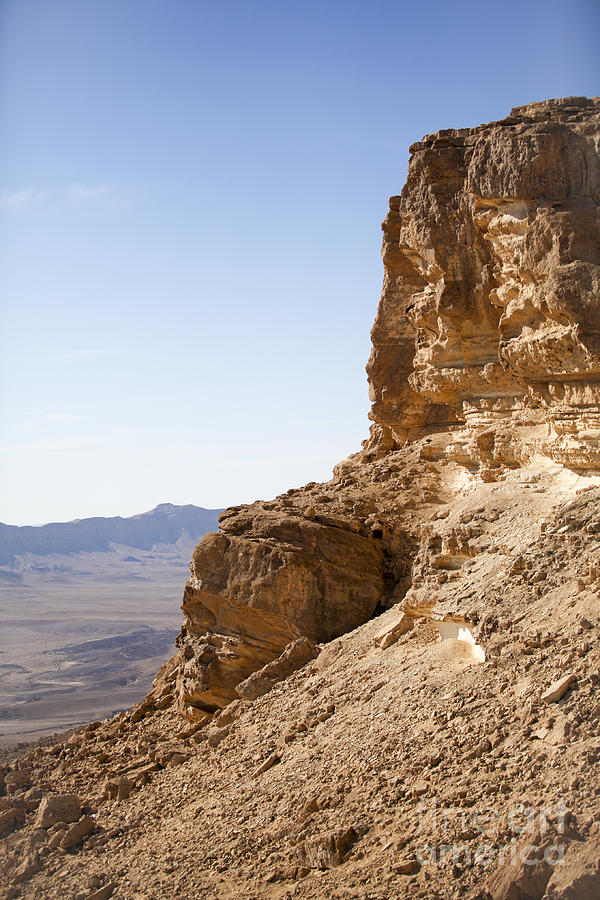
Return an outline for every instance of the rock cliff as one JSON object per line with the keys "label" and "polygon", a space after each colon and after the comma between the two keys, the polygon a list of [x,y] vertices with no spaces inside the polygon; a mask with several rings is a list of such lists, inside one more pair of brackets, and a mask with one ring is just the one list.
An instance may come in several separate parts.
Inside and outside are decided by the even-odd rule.
{"label": "rock cliff", "polygon": [[516,107],[508,118],[478,128],[440,131],[413,145],[407,182],[401,196],[391,198],[389,214],[383,225],[384,290],[372,333],[373,349],[368,366],[374,428],[370,444],[384,451],[422,434],[446,428],[456,432],[457,451],[488,477],[539,452],[576,469],[598,468],[598,379],[600,372],[600,324],[597,312],[600,262],[598,128],[599,100],[569,98]]}
{"label": "rock cliff", "polygon": [[373,392],[372,431],[362,450],[337,466],[330,483],[305,485],[275,499],[224,511],[219,531],[206,536],[194,552],[177,655],[159,672],[151,693],[135,708],[38,746],[19,748],[0,767],[0,887],[8,898],[105,900],[109,897],[251,897],[257,900],[390,900],[595,900],[600,894],[600,550],[600,472],[597,434],[595,310],[598,304],[598,171],[599,101],[571,98],[517,108],[507,120],[471,130],[439,133],[414,146],[406,187],[384,223],[385,286],[373,333],[369,375]]}
{"label": "rock cliff", "polygon": [[472,530],[459,525],[424,537],[419,528],[436,507],[458,495],[472,479],[493,483],[535,459],[558,463],[576,472],[600,470],[600,320],[597,313],[600,288],[599,164],[600,100],[568,97],[515,108],[506,119],[469,129],[439,131],[412,145],[407,181],[401,195],[393,197],[383,227],[384,284],[372,335],[373,349],[367,366],[372,404],[372,432],[362,451],[340,464],[328,485],[311,484],[270,501],[226,510],[220,517],[220,532],[207,535],[195,551],[184,599],[177,694],[186,716],[201,719],[238,696],[235,686],[301,636],[320,643],[340,636],[400,600],[422,605],[424,592],[477,553]]}

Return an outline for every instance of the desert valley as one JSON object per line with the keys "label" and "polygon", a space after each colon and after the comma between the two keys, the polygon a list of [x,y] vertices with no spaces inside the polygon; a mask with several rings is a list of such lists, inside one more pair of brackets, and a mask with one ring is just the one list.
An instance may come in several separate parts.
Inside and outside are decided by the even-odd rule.
{"label": "desert valley", "polygon": [[92,519],[28,528],[0,525],[0,746],[32,739],[127,708],[149,688],[156,670],[170,655],[179,624],[178,598],[193,547],[203,534],[216,527],[219,511],[162,504],[151,512],[126,519]]}

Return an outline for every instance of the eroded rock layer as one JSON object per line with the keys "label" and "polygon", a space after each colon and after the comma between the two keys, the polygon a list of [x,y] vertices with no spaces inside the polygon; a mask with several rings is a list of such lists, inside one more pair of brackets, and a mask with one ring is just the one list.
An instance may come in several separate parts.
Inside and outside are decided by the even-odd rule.
{"label": "eroded rock layer", "polygon": [[[600,108],[599,99],[569,98],[516,107],[508,118],[476,128],[440,131],[413,145],[407,181],[400,197],[392,197],[383,229],[384,288],[372,334],[373,348],[368,368],[375,427],[371,443],[384,451],[430,430],[467,427],[468,455],[485,470],[519,463],[524,456],[540,451],[569,466],[598,469],[600,333],[597,305],[600,285],[599,168],[598,155]],[[512,434],[488,431],[501,421],[510,427]]]}
{"label": "eroded rock layer", "polygon": [[568,98],[516,107],[506,119],[471,129],[439,131],[412,146],[407,182],[400,196],[392,197],[383,229],[384,285],[372,335],[373,350],[367,367],[372,401],[372,430],[364,449],[336,467],[331,483],[311,484],[270,501],[227,510],[221,517],[219,533],[208,535],[196,549],[185,599],[176,690],[182,712],[199,720],[239,696],[235,687],[301,636],[320,643],[342,635],[401,599],[417,608],[435,604],[435,589],[478,554],[477,525],[455,522],[450,526],[426,524],[475,481],[489,483],[504,480],[507,472],[540,460],[538,468],[554,464],[591,475],[600,470],[600,232],[599,99]]}
{"label": "eroded rock layer", "polygon": [[191,566],[192,576],[186,587],[183,606],[185,621],[179,641],[184,659],[178,684],[180,696],[190,716],[195,710],[213,712],[236,696],[235,687],[257,669],[278,656],[290,642],[302,635],[316,641],[332,640],[370,618],[381,599],[384,589],[382,541],[362,532],[360,522],[314,521],[312,511],[286,508],[265,509],[263,503],[251,507],[227,510],[221,517],[221,532],[208,535],[196,549]]}

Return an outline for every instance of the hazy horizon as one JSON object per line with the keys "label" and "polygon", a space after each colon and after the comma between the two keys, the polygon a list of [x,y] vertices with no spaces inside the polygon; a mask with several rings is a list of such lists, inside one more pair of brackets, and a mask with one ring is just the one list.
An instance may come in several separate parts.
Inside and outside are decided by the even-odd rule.
{"label": "hazy horizon", "polygon": [[533,2],[396,4],[235,2],[225,7],[187,0],[168,5],[158,0],[53,0],[6,0],[0,9],[0,123],[4,136],[0,169],[2,417],[0,521],[24,526],[99,516],[131,516],[165,501],[214,508],[274,496],[290,487],[330,478],[332,465],[359,448],[369,426],[365,366],[381,286],[380,229],[389,196],[401,192],[410,144],[428,132],[503,118],[513,106],[550,97],[599,94],[597,51],[599,7],[591,0]]}
{"label": "hazy horizon", "polygon": [[172,506],[178,508],[188,506],[192,506],[196,509],[208,511],[223,510],[224,506],[208,507],[196,504],[173,504],[168,501],[163,501],[148,509],[139,510],[137,513],[132,513],[126,516],[122,516],[119,514],[104,516],[89,516],[66,520],[55,520],[40,522],[30,522],[17,525],[13,523],[0,520],[0,525],[19,528],[26,527],[42,528],[47,525],[56,524],[69,524],[81,521],[91,518],[130,518],[148,514],[156,511],[156,509],[162,506]]}

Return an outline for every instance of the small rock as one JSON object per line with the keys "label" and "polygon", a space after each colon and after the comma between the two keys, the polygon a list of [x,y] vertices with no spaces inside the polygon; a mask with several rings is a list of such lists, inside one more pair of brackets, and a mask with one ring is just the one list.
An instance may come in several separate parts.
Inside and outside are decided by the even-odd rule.
{"label": "small rock", "polygon": [[159,710],[164,709],[168,707],[172,704],[173,700],[173,694],[169,694],[156,701],[154,705],[155,709]]}
{"label": "small rock", "polygon": [[60,845],[65,834],[61,831],[56,833],[52,835],[46,846],[51,851],[57,849]]}
{"label": "small rock", "polygon": [[63,849],[68,850],[80,844],[84,837],[91,833],[95,827],[95,820],[90,816],[84,816],[76,823],[69,828],[60,845]]}
{"label": "small rock", "polygon": [[4,837],[16,828],[22,826],[25,821],[25,813],[23,809],[17,808],[9,808],[0,812],[0,837]]}
{"label": "small rock", "polygon": [[546,691],[542,694],[541,698],[544,703],[548,704],[556,702],[562,698],[570,686],[576,679],[576,675],[572,674],[566,675],[552,683]]}
{"label": "small rock", "polygon": [[422,780],[415,783],[411,789],[411,793],[413,797],[418,797],[423,795],[427,793],[429,789],[429,785],[428,782]]}
{"label": "small rock", "polygon": [[407,615],[403,611],[397,610],[392,619],[391,615],[385,616],[388,620],[385,626],[376,633],[375,642],[381,649],[386,649],[398,641],[400,637],[412,629],[414,625],[413,619]]}
{"label": "small rock", "polygon": [[41,828],[37,828],[30,834],[29,841],[29,846],[34,847],[37,845],[44,844],[48,839],[48,833],[45,829]]}
{"label": "small rock", "polygon": [[25,772],[18,771],[14,772],[9,772],[5,777],[5,790],[8,795],[12,795],[21,791],[25,790],[30,787],[30,780],[28,775]]}
{"label": "small rock", "polygon": [[301,844],[297,849],[300,865],[303,867],[314,868],[323,870],[335,867],[342,864],[358,838],[358,832],[352,827],[327,834],[318,835]]}
{"label": "small rock", "polygon": [[185,754],[180,752],[174,752],[169,761],[169,765],[176,766],[181,764],[187,761],[189,757]]}
{"label": "small rock", "polygon": [[208,732],[208,745],[213,748],[217,747],[229,734],[229,726],[227,726],[222,728],[212,729]]}
{"label": "small rock", "polygon": [[298,816],[298,820],[301,822],[305,821],[311,815],[319,810],[319,806],[316,798],[312,798],[312,799],[306,802],[302,808]]}
{"label": "small rock", "polygon": [[34,858],[26,858],[12,875],[11,879],[14,884],[21,884],[29,880],[41,870],[42,866],[38,858],[32,857]]}
{"label": "small rock", "polygon": [[280,756],[274,751],[253,773],[255,777],[260,775],[264,773],[277,764],[281,762]]}
{"label": "small rock", "polygon": [[117,886],[117,882],[111,881],[102,887],[86,896],[86,900],[107,900],[111,897]]}
{"label": "small rock", "polygon": [[236,686],[236,690],[245,700],[254,700],[270,691],[275,684],[285,679],[319,655],[319,648],[306,637],[300,637],[286,646],[279,657],[252,674]]}
{"label": "small rock", "polygon": [[395,874],[408,875],[416,874],[420,868],[420,864],[416,858],[407,857],[394,863],[393,867]]}
{"label": "small rock", "polygon": [[238,720],[248,705],[242,700],[234,700],[224,708],[214,717],[213,722],[221,727],[229,725]]}
{"label": "small rock", "polygon": [[103,794],[103,798],[110,800],[115,799],[120,802],[127,799],[130,794],[132,785],[129,779],[125,776],[120,776],[115,778],[107,780],[104,785]]}

